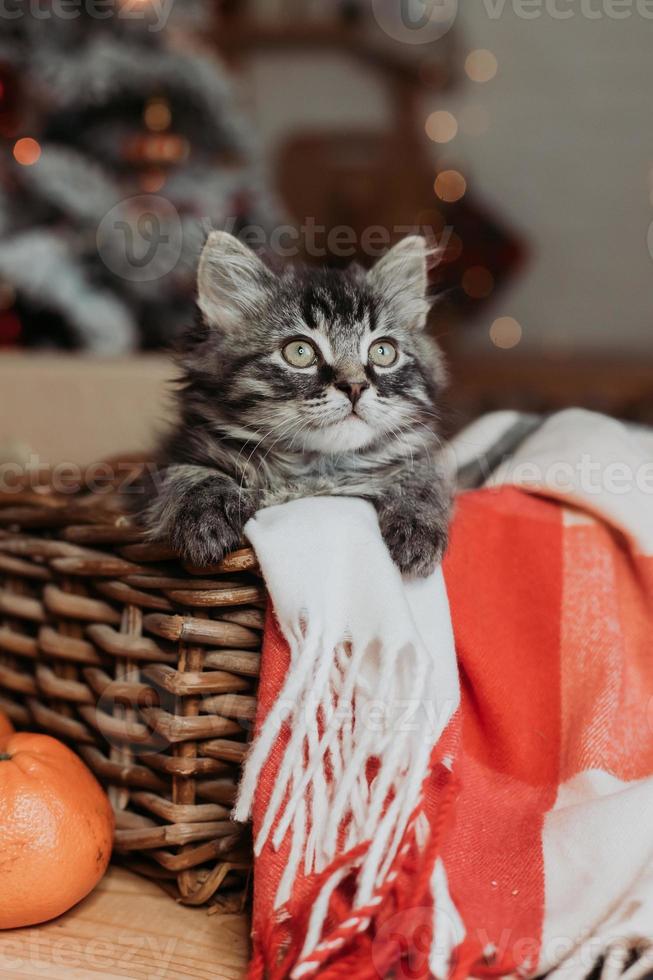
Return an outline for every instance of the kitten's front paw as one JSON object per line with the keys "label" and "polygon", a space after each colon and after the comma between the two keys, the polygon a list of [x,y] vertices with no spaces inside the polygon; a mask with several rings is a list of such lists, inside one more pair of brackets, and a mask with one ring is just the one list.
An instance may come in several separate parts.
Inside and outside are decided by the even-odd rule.
{"label": "kitten's front paw", "polygon": [[446,549],[447,539],[447,528],[445,524],[428,524],[394,513],[383,516],[380,521],[382,535],[394,561],[403,574],[422,577],[428,576],[442,559]]}
{"label": "kitten's front paw", "polygon": [[241,545],[242,529],[247,518],[240,514],[237,507],[230,507],[227,501],[214,497],[207,499],[203,493],[190,493],[182,500],[170,530],[170,537],[173,548],[189,563],[200,567],[218,563],[230,552],[237,549]]}

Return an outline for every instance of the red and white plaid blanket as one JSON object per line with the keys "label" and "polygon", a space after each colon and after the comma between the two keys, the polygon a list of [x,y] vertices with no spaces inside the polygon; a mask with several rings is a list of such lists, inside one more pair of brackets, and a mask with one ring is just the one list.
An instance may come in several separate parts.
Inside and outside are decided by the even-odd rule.
{"label": "red and white plaid blanket", "polygon": [[[371,682],[364,676],[348,683],[357,648],[357,622],[341,642],[325,626],[331,619],[329,560],[311,551],[315,512],[273,508],[269,527],[249,527],[279,616],[269,613],[265,639],[257,732],[236,815],[252,811],[257,848],[251,977],[450,978],[554,975],[572,980],[593,976],[639,978],[653,972],[653,459],[651,438],[589,413],[567,412],[527,429],[508,415],[493,416],[464,433],[453,447],[463,472],[487,465],[483,488],[459,494],[444,573],[449,609],[433,578],[433,662],[419,682],[423,695],[417,707],[437,703],[430,726],[403,733],[419,713],[411,700],[389,722],[384,712],[370,741],[356,734]],[[336,602],[373,606],[382,584],[376,581],[374,544],[361,540],[338,570],[356,568]],[[317,564],[324,598],[321,646],[307,688],[299,676],[316,609],[301,593]],[[272,523],[288,535],[283,509],[308,517],[308,553],[289,547],[288,562],[303,565],[300,576],[270,556],[278,543]],[[403,691],[421,662],[397,659],[389,690]],[[369,815],[386,763],[390,768],[379,813]],[[512,430],[522,433],[503,460],[492,455]],[[338,668],[322,696],[320,666],[336,660]],[[457,658],[457,677],[450,677],[449,611]],[[332,815],[337,823],[331,850],[321,831]],[[409,595],[409,603],[422,636],[426,621]],[[332,727],[328,707],[349,719]],[[384,842],[377,860],[372,860],[376,841]],[[289,608],[302,610],[294,627]],[[337,796],[346,782],[347,806]],[[305,696],[319,687],[313,704]],[[415,762],[425,746],[424,766]],[[376,650],[381,673],[385,655]],[[375,719],[366,713],[365,732]]]}

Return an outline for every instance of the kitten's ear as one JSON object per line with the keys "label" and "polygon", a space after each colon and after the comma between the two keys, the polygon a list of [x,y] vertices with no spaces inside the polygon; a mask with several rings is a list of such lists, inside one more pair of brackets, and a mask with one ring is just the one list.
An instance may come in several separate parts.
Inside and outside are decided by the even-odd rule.
{"label": "kitten's ear", "polygon": [[399,306],[409,325],[419,329],[425,325],[430,305],[427,298],[428,282],[429,249],[426,240],[421,236],[415,235],[404,238],[387,252],[368,273],[368,280],[373,289],[381,293],[390,301]]}
{"label": "kitten's ear", "polygon": [[221,231],[213,231],[209,234],[200,258],[198,272],[198,304],[205,320],[208,324],[227,331],[235,329],[255,311],[264,295],[274,282],[274,275],[253,251],[229,233]]}

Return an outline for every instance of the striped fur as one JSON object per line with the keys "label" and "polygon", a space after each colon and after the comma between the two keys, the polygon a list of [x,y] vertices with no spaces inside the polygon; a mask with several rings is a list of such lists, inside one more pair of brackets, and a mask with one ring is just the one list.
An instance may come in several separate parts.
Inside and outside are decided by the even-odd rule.
{"label": "striped fur", "polygon": [[[422,238],[405,238],[368,273],[355,267],[345,272],[290,270],[276,277],[251,251],[226,233],[211,233],[201,256],[198,278],[200,320],[185,338],[179,358],[182,374],[178,395],[180,422],[160,446],[161,479],[152,481],[143,515],[153,538],[169,538],[193,564],[213,563],[239,544],[244,524],[258,508],[316,494],[365,497],[376,506],[383,535],[394,559],[404,573],[427,574],[444,551],[450,501],[450,490],[436,463],[438,400],[445,379],[441,356],[423,331],[427,313],[427,248]],[[285,344],[301,336],[317,351],[316,363],[308,368],[291,367],[281,354]],[[399,352],[396,364],[376,368],[367,356],[371,343],[383,339],[391,340]],[[360,384],[364,389],[355,405],[337,385]]]}

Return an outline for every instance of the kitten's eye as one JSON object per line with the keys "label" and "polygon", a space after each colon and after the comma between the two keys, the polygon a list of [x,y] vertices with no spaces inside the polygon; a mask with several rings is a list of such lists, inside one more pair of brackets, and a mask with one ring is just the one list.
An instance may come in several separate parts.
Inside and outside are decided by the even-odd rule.
{"label": "kitten's eye", "polygon": [[397,347],[390,340],[379,340],[372,343],[369,349],[369,359],[375,366],[382,367],[388,367],[392,365],[396,362],[398,355]]}
{"label": "kitten's eye", "polygon": [[287,362],[294,367],[299,368],[307,368],[315,364],[317,360],[317,355],[314,347],[307,340],[294,340],[284,346],[282,350],[282,355]]}

